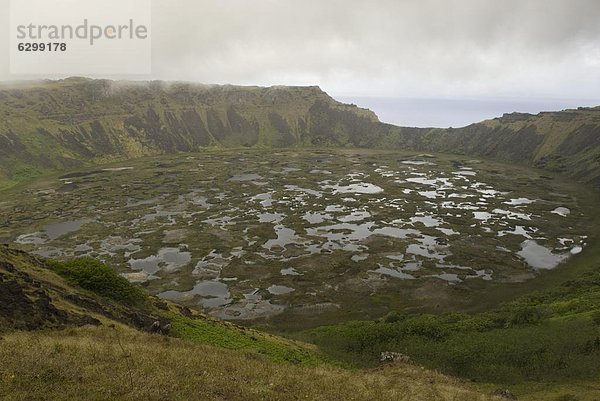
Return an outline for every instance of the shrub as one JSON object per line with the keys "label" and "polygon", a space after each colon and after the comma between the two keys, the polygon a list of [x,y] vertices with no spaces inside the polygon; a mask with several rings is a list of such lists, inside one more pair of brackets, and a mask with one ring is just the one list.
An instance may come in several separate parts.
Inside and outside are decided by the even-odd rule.
{"label": "shrub", "polygon": [[433,315],[419,315],[406,321],[403,325],[403,329],[409,334],[416,335],[428,338],[432,340],[442,340],[448,333],[448,329],[444,324],[441,319]]}
{"label": "shrub", "polygon": [[403,319],[403,316],[396,311],[390,311],[383,319],[383,321],[386,323],[394,323],[399,321]]}
{"label": "shrub", "polygon": [[535,324],[540,322],[544,318],[548,316],[549,314],[548,310],[544,308],[535,306],[528,306],[515,311],[509,323],[516,325]]}
{"label": "shrub", "polygon": [[146,300],[146,295],[141,289],[132,284],[123,277],[119,276],[114,270],[100,261],[90,258],[79,258],[68,261],[49,261],[48,263],[51,268],[60,275],[67,279],[67,281],[82,288],[93,292],[101,296],[132,305],[141,304]]}

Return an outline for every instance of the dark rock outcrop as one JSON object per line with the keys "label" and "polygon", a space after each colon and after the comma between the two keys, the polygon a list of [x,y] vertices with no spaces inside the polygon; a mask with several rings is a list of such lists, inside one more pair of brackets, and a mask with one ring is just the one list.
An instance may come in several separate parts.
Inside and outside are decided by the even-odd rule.
{"label": "dark rock outcrop", "polygon": [[[43,261],[24,252],[0,244],[0,331],[25,330],[34,330],[48,328],[62,328],[70,326],[97,325],[102,324],[99,318],[103,317],[110,321],[119,322],[143,331],[153,331],[153,323],[158,322],[158,333],[168,334],[171,328],[169,319],[157,316],[150,311],[142,308],[127,307],[99,297],[93,297],[82,290],[78,290],[70,286],[52,272]],[[164,305],[164,301],[156,300],[158,304]]]}

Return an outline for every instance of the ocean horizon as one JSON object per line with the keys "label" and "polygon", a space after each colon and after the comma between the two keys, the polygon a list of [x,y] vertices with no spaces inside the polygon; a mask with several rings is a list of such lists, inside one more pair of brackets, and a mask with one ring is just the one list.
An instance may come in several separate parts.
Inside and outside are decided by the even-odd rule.
{"label": "ocean horizon", "polygon": [[332,96],[338,101],[355,104],[360,107],[368,108],[375,112],[381,121],[395,125],[415,127],[434,127],[438,128],[461,127],[484,120],[498,117],[505,113],[519,112],[535,114],[544,111],[558,111],[566,109],[574,109],[578,107],[587,107],[600,106],[600,99],[535,99],[513,98],[491,99],[487,98],[479,99],[423,98],[367,97],[363,96]]}

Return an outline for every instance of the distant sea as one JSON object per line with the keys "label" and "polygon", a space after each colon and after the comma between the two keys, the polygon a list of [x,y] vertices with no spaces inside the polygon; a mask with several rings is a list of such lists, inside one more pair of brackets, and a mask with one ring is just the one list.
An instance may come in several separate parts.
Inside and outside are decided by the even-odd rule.
{"label": "distant sea", "polygon": [[376,113],[381,121],[401,126],[422,127],[460,127],[484,120],[500,116],[505,113],[515,112],[536,113],[543,111],[557,111],[571,108],[594,106],[600,106],[600,99],[570,99],[566,100],[556,99],[545,100],[541,99],[450,99],[420,98],[393,98],[338,96],[333,96],[336,100],[346,103],[352,103],[364,108],[370,109]]}

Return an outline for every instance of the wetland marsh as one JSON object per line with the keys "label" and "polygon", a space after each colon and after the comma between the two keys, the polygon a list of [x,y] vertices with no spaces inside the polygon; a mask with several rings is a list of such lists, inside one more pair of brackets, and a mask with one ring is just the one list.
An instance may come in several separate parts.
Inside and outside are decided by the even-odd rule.
{"label": "wetland marsh", "polygon": [[38,255],[57,259],[87,255],[108,262],[129,280],[140,283],[158,296],[205,309],[209,313],[224,319],[258,320],[279,315],[300,316],[346,312],[349,317],[384,313],[388,306],[450,304],[474,286],[483,294],[487,283],[515,283],[533,279],[543,271],[558,268],[574,255],[584,252],[595,227],[594,197],[582,187],[535,170],[457,156],[359,150],[291,151],[248,150],[198,153],[147,158],[42,179],[2,192],[0,237]]}

